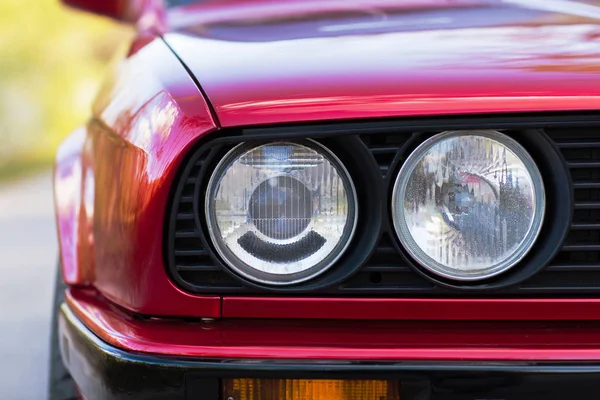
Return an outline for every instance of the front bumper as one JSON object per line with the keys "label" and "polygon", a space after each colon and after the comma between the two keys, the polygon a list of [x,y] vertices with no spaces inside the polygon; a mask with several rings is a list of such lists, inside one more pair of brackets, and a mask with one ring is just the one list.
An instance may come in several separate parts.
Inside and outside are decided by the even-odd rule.
{"label": "front bumper", "polygon": [[509,361],[389,361],[372,361],[331,360],[214,358],[163,356],[123,350],[100,339],[75,315],[66,303],[61,310],[59,325],[63,360],[81,391],[87,399],[190,399],[215,400],[220,399],[220,378],[262,378],[401,379],[402,400],[481,399],[565,399],[569,397],[579,399],[595,399],[600,397],[600,361],[561,362]]}

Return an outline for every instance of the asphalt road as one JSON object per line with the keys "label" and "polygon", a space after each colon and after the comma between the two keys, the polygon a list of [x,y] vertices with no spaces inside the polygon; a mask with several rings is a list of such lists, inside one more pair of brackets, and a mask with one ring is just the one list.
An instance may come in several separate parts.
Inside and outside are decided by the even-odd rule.
{"label": "asphalt road", "polygon": [[51,176],[49,172],[26,180],[0,186],[0,390],[0,399],[13,400],[46,400],[47,371],[49,352],[49,328],[57,254],[57,244],[53,213]]}

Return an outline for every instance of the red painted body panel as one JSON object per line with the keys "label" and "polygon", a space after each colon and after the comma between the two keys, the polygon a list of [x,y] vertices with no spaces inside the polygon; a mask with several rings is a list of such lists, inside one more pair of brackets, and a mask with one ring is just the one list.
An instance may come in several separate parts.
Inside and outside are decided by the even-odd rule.
{"label": "red painted body panel", "polygon": [[[314,35],[306,37],[288,26],[290,10],[268,14],[282,20],[257,36],[230,37],[231,32],[250,20],[259,21],[267,9],[253,8],[247,13],[203,13],[210,4],[191,7],[183,14],[170,14],[178,30],[164,36],[200,82],[216,110],[219,121],[212,117],[207,103],[181,63],[160,38],[143,35],[133,43],[125,60],[118,64],[104,86],[94,108],[94,120],[68,138],[59,151],[55,177],[57,216],[64,277],[70,285],[94,285],[104,296],[120,306],[142,314],[160,316],[279,318],[452,319],[548,319],[599,320],[598,300],[484,300],[224,298],[222,315],[220,296],[190,295],[175,287],[168,277],[163,262],[163,226],[172,184],[188,151],[205,135],[221,126],[230,126],[396,116],[600,109],[600,29],[588,20],[546,12],[530,14],[512,6],[508,20],[494,21],[494,10],[481,8],[487,17],[478,19],[478,26],[438,27],[434,21],[453,9],[457,19],[472,8],[440,8],[437,1],[427,1],[428,22],[406,28],[402,11],[397,25],[384,32],[343,32],[345,21],[318,20]],[[163,30],[155,9],[139,20],[144,32]],[[218,7],[237,7],[251,4],[242,0],[222,3]],[[241,24],[228,25],[226,15],[236,15]],[[259,4],[281,5],[302,3],[255,1]],[[101,324],[90,317],[86,322]]]}
{"label": "red painted body panel", "polygon": [[226,318],[301,319],[353,319],[376,320],[425,320],[490,321],[494,320],[527,321],[569,320],[578,321],[595,320],[600,321],[600,299],[454,299],[448,298],[424,299],[324,298],[223,297],[222,316]]}
{"label": "red painted body panel", "polygon": [[[140,18],[144,17],[145,21],[140,24],[140,27],[148,28],[150,19],[154,28],[150,31],[161,31],[163,26],[162,21],[164,7],[161,0],[60,0],[66,5],[77,9],[112,18],[127,23],[140,23]],[[160,19],[156,19],[157,15]]]}
{"label": "red painted body panel", "polygon": [[486,0],[453,0],[449,2],[445,0],[370,0],[366,2],[362,0],[290,0],[286,1],[272,0],[205,0],[203,1],[169,9],[165,16],[166,24],[170,31],[182,30],[192,26],[207,26],[231,23],[251,23],[259,24],[266,19],[275,21],[282,20],[289,20],[298,16],[310,16],[318,18],[334,15],[358,15],[363,17],[373,15],[383,16],[381,10],[397,12],[401,11],[408,12],[438,9],[442,7],[448,9],[479,6]]}
{"label": "red painted body panel", "polygon": [[94,212],[95,260],[97,266],[95,285],[105,296],[128,309],[151,315],[174,315],[201,314],[208,317],[219,315],[220,300],[217,296],[201,297],[188,295],[176,288],[167,277],[163,262],[163,225],[172,183],[187,152],[200,137],[216,127],[204,99],[176,58],[160,39],[143,40],[143,48],[134,44],[135,52],[120,64],[99,97],[94,107],[94,115],[100,123],[89,128],[88,135],[92,143],[96,192]]}
{"label": "red painted body panel", "polygon": [[87,242],[83,233],[84,229],[81,225],[82,189],[83,180],[82,175],[82,155],[87,133],[84,128],[79,128],[68,137],[61,145],[58,150],[54,175],[54,185],[55,209],[59,240],[59,249],[62,266],[63,278],[68,285],[80,284],[89,284],[94,279],[91,275],[92,271],[84,265],[89,259],[80,256],[82,252],[79,248]]}
{"label": "red painted body panel", "polygon": [[200,357],[237,358],[367,360],[493,360],[579,361],[600,360],[600,324],[596,322],[566,323],[516,322],[428,322],[321,321],[309,320],[298,321],[274,320],[218,320],[208,324],[156,319],[144,321],[133,318],[112,306],[91,290],[70,289],[67,294],[67,303],[77,316],[99,337],[110,344],[129,351],[167,355]]}
{"label": "red painted body panel", "polygon": [[172,183],[187,152],[204,134],[216,128],[204,99],[179,62],[165,44],[159,38],[143,37],[132,44],[129,56],[117,66],[101,91],[94,107],[94,119],[65,142],[59,153],[56,170],[57,214],[64,274],[69,284],[92,284],[114,302],[136,312],[155,315],[198,315],[214,317],[220,316],[220,298],[216,296],[191,296],[176,288],[167,277],[163,262],[163,225]]}
{"label": "red painted body panel", "polygon": [[[179,29],[165,35],[165,39],[199,80],[216,111],[222,126],[269,124],[301,121],[402,116],[582,110],[600,110],[600,29],[594,20],[576,15],[595,11],[600,15],[600,7],[580,10],[575,2],[564,8],[569,14],[552,13],[540,2],[528,6],[526,1],[481,1],[478,7],[449,7],[446,2],[421,2],[428,7],[390,10],[379,3],[347,2],[363,13],[359,17],[346,15],[351,7],[341,2],[333,2],[325,16],[317,17],[305,7],[293,7],[286,2],[257,1],[263,7],[251,6],[254,0],[225,2],[221,10],[214,1],[184,9],[191,16],[172,15],[171,20]],[[546,9],[535,10],[535,5]]]}
{"label": "red painted body panel", "polygon": [[126,7],[127,0],[62,0],[63,3],[71,7],[117,19],[121,18]]}

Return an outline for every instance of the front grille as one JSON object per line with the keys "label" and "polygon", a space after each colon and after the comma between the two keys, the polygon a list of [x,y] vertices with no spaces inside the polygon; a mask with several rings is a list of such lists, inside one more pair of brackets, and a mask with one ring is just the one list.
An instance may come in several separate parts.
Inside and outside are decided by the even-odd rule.
{"label": "front grille", "polygon": [[600,135],[598,129],[546,129],[546,133],[554,141],[567,162],[573,184],[574,206],[573,219],[570,230],[565,243],[561,250],[547,268],[522,284],[520,290],[525,292],[566,293],[581,293],[589,291],[600,292]]}
{"label": "front grille", "polygon": [[203,154],[196,160],[187,177],[184,178],[181,194],[178,200],[179,204],[175,214],[173,252],[175,263],[174,267],[176,272],[182,280],[198,288],[226,290],[236,290],[244,287],[238,281],[216,264],[203,244],[198,231],[194,211],[194,197],[195,185],[209,152]]}
{"label": "front grille", "polygon": [[[596,128],[567,127],[543,129],[560,150],[568,165],[573,185],[574,206],[572,224],[564,245],[552,260],[544,269],[516,286],[494,291],[488,294],[499,296],[595,295],[600,294],[600,131]],[[175,221],[171,226],[170,245],[166,247],[173,252],[171,271],[176,281],[184,283],[187,290],[203,293],[255,294],[263,291],[246,285],[216,264],[205,242],[201,241],[194,215],[194,189],[208,154],[200,156],[184,179],[180,196],[172,203],[177,207],[173,213]],[[415,296],[461,296],[467,293],[441,287],[414,270],[397,251],[392,233],[385,231],[370,259],[352,276],[333,286],[318,291],[319,295],[408,297]],[[387,131],[382,133],[361,132],[360,137],[373,155],[383,176],[393,175],[391,169],[395,158],[401,156],[401,149],[413,135]]]}
{"label": "front grille", "polygon": [[[597,128],[583,129],[574,129],[545,129],[545,133],[554,141],[567,163],[573,184],[574,206],[573,220],[566,241],[560,251],[545,269],[511,290],[500,292],[514,294],[542,294],[600,292],[600,133]],[[425,293],[436,290],[435,285],[419,275],[407,264],[401,265],[388,237],[384,237],[368,265],[362,268],[359,273],[342,284],[339,289],[346,291],[365,293],[387,291],[412,292]],[[375,141],[383,144],[395,141],[390,135],[378,135],[368,139],[370,144]],[[380,168],[387,170],[387,160]]]}

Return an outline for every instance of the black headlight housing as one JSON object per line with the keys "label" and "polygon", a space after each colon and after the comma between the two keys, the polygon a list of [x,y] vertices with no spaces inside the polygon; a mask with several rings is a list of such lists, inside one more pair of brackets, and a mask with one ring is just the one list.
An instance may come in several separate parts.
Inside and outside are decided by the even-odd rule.
{"label": "black headlight housing", "polygon": [[[191,153],[174,188],[170,214],[166,222],[165,261],[171,278],[183,289],[194,293],[256,295],[271,293],[286,295],[418,297],[427,296],[524,296],[544,296],[550,294],[600,294],[600,263],[593,247],[594,226],[600,221],[600,195],[595,194],[595,187],[589,188],[590,174],[597,173],[589,164],[585,169],[576,164],[581,152],[599,136],[594,125],[600,125],[600,119],[592,117],[542,116],[487,117],[396,120],[316,124],[244,129],[227,129],[213,133],[203,139]],[[398,241],[393,229],[391,213],[391,193],[394,180],[406,157],[421,143],[439,132],[460,129],[495,129],[513,138],[529,152],[540,170],[547,192],[547,210],[541,233],[534,249],[511,270],[494,277],[476,282],[457,282],[435,276],[415,262]],[[284,286],[276,286],[249,280],[232,269],[222,258],[211,239],[204,211],[204,199],[210,178],[221,159],[241,142],[255,146],[279,140],[292,141],[314,140],[334,154],[346,168],[356,188],[357,202],[360,206],[356,221],[356,231],[346,252],[324,273],[305,281]]]}

